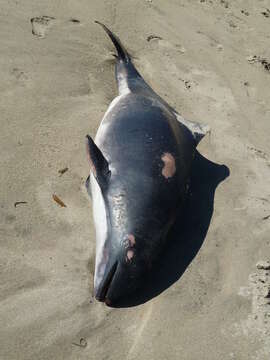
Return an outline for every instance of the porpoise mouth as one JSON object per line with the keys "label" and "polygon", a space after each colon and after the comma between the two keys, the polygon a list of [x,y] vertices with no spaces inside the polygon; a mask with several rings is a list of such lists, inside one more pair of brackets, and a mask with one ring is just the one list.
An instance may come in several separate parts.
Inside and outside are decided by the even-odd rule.
{"label": "porpoise mouth", "polygon": [[108,292],[111,284],[112,282],[117,269],[118,263],[117,261],[111,268],[102,282],[99,287],[96,293],[95,298],[99,301],[104,302],[108,305],[110,305],[110,301],[107,297]]}

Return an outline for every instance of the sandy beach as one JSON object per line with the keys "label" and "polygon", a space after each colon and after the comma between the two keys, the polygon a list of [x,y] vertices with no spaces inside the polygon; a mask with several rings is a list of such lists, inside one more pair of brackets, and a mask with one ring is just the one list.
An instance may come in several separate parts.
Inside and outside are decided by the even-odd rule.
{"label": "sandy beach", "polygon": [[[84,360],[138,359],[143,360],[270,360],[270,230],[270,104],[269,97],[270,75],[270,0],[216,0],[154,0],[8,1],[0,0],[0,63],[0,125],[0,356],[0,360]],[[205,123],[211,127],[211,134],[206,136],[199,145],[192,175],[193,193],[186,212],[186,227],[183,232],[180,217],[172,230],[162,261],[154,277],[145,287],[144,298],[134,302],[135,307],[111,308],[93,299],[93,277],[95,258],[95,232],[92,217],[91,203],[84,185],[89,169],[85,151],[85,134],[94,135],[108,106],[117,93],[114,75],[113,47],[103,30],[94,21],[101,21],[117,34],[130,53],[137,68],[153,89],[187,119]],[[66,206],[61,206],[52,196],[57,196]]]}

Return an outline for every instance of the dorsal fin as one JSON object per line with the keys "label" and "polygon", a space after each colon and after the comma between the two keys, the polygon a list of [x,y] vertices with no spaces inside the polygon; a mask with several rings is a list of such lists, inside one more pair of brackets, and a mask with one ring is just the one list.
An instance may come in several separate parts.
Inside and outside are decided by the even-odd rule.
{"label": "dorsal fin", "polygon": [[104,189],[107,185],[110,178],[111,173],[109,169],[109,165],[107,160],[105,158],[101,151],[95,143],[91,137],[91,136],[87,135],[86,138],[86,143],[87,155],[90,167],[90,169],[97,181],[101,189]]}

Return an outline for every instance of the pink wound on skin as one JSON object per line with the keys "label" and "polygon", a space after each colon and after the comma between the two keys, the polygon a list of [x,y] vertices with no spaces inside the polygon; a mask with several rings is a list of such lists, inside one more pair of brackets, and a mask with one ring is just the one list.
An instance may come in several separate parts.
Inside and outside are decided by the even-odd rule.
{"label": "pink wound on skin", "polygon": [[128,235],[129,245],[131,247],[133,247],[135,244],[136,243],[134,235],[130,234]]}
{"label": "pink wound on skin", "polygon": [[175,174],[176,170],[175,160],[171,153],[164,153],[161,158],[164,163],[164,165],[162,169],[162,174],[166,179],[170,178]]}
{"label": "pink wound on skin", "polygon": [[132,250],[128,250],[127,253],[127,261],[131,261],[131,259],[132,259],[134,255],[134,251]]}

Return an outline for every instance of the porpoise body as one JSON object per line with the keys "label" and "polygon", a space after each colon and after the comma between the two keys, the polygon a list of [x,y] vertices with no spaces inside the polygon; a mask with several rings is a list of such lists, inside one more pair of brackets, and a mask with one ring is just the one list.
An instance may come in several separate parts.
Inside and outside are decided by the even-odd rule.
{"label": "porpoise body", "polygon": [[152,90],[135,68],[128,53],[119,40],[106,26],[98,22],[110,37],[117,51],[116,66],[116,77],[119,94],[111,103],[102,120],[94,140],[87,134],[87,153],[90,166],[90,176],[86,183],[93,205],[93,213],[96,232],[96,254],[94,284],[94,292],[96,299],[113,306],[136,291],[143,284],[148,272],[152,270],[153,261],[161,255],[168,232],[184,202],[187,191],[191,167],[196,147],[201,138],[209,131],[208,127],[184,119],[170,106]]}

